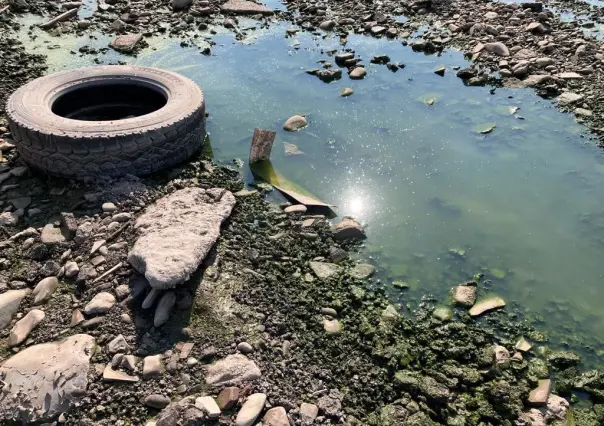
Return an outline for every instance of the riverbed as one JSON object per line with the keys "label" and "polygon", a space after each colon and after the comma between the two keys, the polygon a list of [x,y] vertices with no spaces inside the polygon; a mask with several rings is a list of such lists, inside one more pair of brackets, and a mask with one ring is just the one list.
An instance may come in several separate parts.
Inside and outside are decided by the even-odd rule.
{"label": "riverbed", "polygon": [[[95,55],[77,53],[81,46],[105,47],[111,38],[98,34],[93,40],[51,36],[33,29],[36,39],[25,45],[33,52],[47,54],[50,71],[90,65],[122,62],[171,69],[193,79],[203,88],[208,108],[208,131],[216,162],[232,163],[235,158],[245,161],[241,171],[249,182],[254,180],[246,162],[254,127],[278,131],[271,162],[286,177],[334,206],[339,216],[352,215],[367,225],[367,239],[358,256],[377,266],[374,286],[384,287],[394,300],[412,305],[424,295],[432,295],[435,303],[448,304],[449,289],[481,272],[488,281],[481,285],[479,295],[495,293],[550,335],[552,347],[568,346],[593,359],[604,347],[604,314],[599,308],[604,302],[604,294],[599,291],[604,270],[601,260],[604,254],[604,155],[572,115],[559,112],[530,89],[506,89],[490,87],[466,87],[454,70],[469,65],[460,52],[449,50],[438,56],[414,52],[402,42],[351,35],[343,47],[338,36],[319,37],[303,32],[286,37],[287,24],[273,24],[268,28],[251,29],[240,41],[231,32],[219,27],[211,45],[201,37],[183,47],[179,40],[158,37],[146,39],[149,44],[136,58],[109,51]],[[365,61],[368,73],[364,80],[351,81],[345,73],[342,79],[328,85],[305,71],[321,67],[323,60],[336,65],[330,53],[350,48]],[[294,113],[307,116],[310,126],[294,134],[282,130],[283,122]],[[374,55],[386,55],[405,66],[394,73],[385,66],[368,63]],[[302,154],[285,155],[284,144],[295,144]],[[355,90],[351,97],[339,96],[345,86]],[[240,21],[240,28],[256,26],[255,21]],[[443,77],[434,73],[441,64],[447,68]],[[205,46],[212,46],[210,56],[199,53]],[[24,21],[31,25],[37,18],[28,18]]]}

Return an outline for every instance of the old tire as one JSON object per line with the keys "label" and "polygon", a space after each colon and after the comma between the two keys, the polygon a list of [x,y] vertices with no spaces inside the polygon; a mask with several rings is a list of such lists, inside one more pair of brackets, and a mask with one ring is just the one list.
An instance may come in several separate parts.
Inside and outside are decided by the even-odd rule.
{"label": "old tire", "polygon": [[[205,136],[205,105],[201,89],[192,81],[176,73],[157,69],[133,66],[102,66],[62,72],[37,79],[20,88],[10,96],[7,105],[7,113],[11,132],[22,159],[32,167],[52,175],[78,179],[84,179],[102,176],[115,177],[127,174],[144,175],[181,163],[202,147]],[[117,116],[127,110],[134,115]]]}

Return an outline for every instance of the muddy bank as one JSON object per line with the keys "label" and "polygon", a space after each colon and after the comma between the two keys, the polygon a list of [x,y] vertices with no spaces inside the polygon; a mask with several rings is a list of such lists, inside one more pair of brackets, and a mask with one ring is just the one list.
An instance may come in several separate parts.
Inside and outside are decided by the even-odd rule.
{"label": "muddy bank", "polygon": [[[411,301],[407,307],[392,306],[382,292],[373,290],[372,266],[349,258],[359,242],[337,240],[323,215],[284,212],[279,206],[268,204],[259,191],[244,189],[237,169],[217,167],[207,161],[193,160],[186,167],[144,180],[134,178],[86,187],[64,181],[47,180],[12,160],[3,186],[3,203],[19,204],[24,213],[14,226],[6,223],[0,230],[2,237],[1,272],[3,313],[11,312],[1,334],[4,383],[16,380],[7,368],[42,343],[70,342],[69,354],[76,357],[78,345],[94,343],[77,357],[80,368],[67,375],[59,388],[74,380],[78,392],[69,392],[68,403],[49,412],[26,407],[34,395],[14,394],[11,386],[4,388],[0,414],[6,419],[38,418],[79,425],[142,424],[155,420],[159,426],[187,417],[196,424],[253,424],[237,420],[258,399],[267,401],[257,408],[256,417],[267,424],[344,424],[391,425],[468,424],[556,424],[571,411],[576,425],[599,425],[604,419],[599,401],[604,385],[598,372],[581,373],[577,355],[544,349],[544,337],[519,319],[512,306],[477,317],[481,308],[464,308],[483,296],[479,274],[455,292],[459,307],[434,307],[434,300]],[[237,201],[216,245],[192,279],[175,290],[168,322],[156,328],[153,324],[161,301],[146,305],[151,293],[147,281],[128,264],[128,253],[137,237],[133,226],[139,216],[159,199],[188,187],[223,188],[233,192]],[[574,391],[590,393],[595,404],[568,411],[568,404],[556,394],[578,403]],[[203,396],[215,397],[220,404],[220,416],[210,409]],[[37,312],[44,312],[40,321],[25,321]],[[16,304],[4,298],[23,292]],[[26,409],[17,409],[12,400],[25,404]]]}

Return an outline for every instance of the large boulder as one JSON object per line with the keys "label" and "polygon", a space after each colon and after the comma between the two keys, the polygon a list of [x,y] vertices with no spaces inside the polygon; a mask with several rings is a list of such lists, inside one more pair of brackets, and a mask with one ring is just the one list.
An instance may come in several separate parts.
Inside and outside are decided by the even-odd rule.
{"label": "large boulder", "polygon": [[11,419],[26,423],[48,419],[68,411],[72,405],[85,395],[88,383],[87,376],[90,358],[93,354],[95,346],[95,338],[86,334],[77,334],[59,342],[52,342],[35,345],[22,350],[7,360],[0,364],[0,375],[4,383],[4,389],[9,391],[0,398],[0,420],[6,420]]}
{"label": "large boulder", "polygon": [[226,190],[217,188],[205,190],[198,188],[186,188],[177,191],[159,200],[142,214],[135,223],[139,236],[128,256],[128,260],[135,269],[145,276],[152,288],[159,289],[172,288],[186,281],[197,269],[220,235],[220,226],[230,215],[236,201],[232,193]]}

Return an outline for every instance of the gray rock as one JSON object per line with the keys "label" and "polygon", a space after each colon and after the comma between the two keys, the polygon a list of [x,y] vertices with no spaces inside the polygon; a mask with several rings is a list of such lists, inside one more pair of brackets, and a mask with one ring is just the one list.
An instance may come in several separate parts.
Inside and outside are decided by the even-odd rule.
{"label": "gray rock", "polygon": [[237,348],[241,353],[246,354],[251,353],[255,350],[254,349],[249,343],[245,342],[241,342],[237,345]]}
{"label": "gray rock", "polygon": [[20,218],[23,216],[24,212],[23,210],[17,210],[13,212],[5,212],[0,214],[0,226],[16,226],[18,223]]}
{"label": "gray rock", "polygon": [[49,300],[52,295],[57,289],[59,284],[59,280],[55,277],[47,277],[42,280],[37,284],[32,293],[34,297],[33,305],[38,305],[42,304]]}
{"label": "gray rock", "polygon": [[284,407],[275,407],[268,410],[264,416],[262,420],[263,426],[290,426],[289,420],[287,416],[287,413]]}
{"label": "gray rock", "polygon": [[129,221],[130,220],[132,216],[130,213],[124,212],[123,213],[119,213],[113,216],[112,219],[113,221],[118,222],[120,223]]}
{"label": "gray rock", "polygon": [[118,370],[115,370],[108,364],[103,371],[103,381],[108,382],[115,382],[134,383],[139,381],[139,378],[135,376],[131,376],[125,373]]}
{"label": "gray rock", "polygon": [[156,426],[172,426],[179,425],[188,426],[204,424],[204,419],[205,415],[203,411],[194,405],[195,400],[191,397],[187,397],[177,403],[172,403],[162,410],[157,417],[157,421]]}
{"label": "gray rock", "polygon": [[48,224],[44,226],[44,227],[41,233],[41,239],[42,243],[47,244],[57,244],[66,241],[65,237],[62,233],[60,228],[56,228],[53,224]]}
{"label": "gray rock", "polygon": [[172,288],[186,281],[198,267],[219,237],[221,224],[230,214],[235,203],[235,198],[231,192],[216,188],[205,190],[198,188],[186,188],[177,191],[159,200],[142,214],[135,223],[139,236],[128,256],[128,260],[136,270],[145,275],[151,287],[158,289]]}
{"label": "gray rock", "polygon": [[42,310],[34,309],[29,312],[21,319],[17,322],[11,331],[9,336],[8,343],[10,347],[18,345],[24,341],[28,337],[30,333],[45,317],[45,314]]}
{"label": "gray rock", "polygon": [[121,284],[115,288],[115,292],[118,300],[122,300],[126,298],[130,294],[130,290],[127,284]]}
{"label": "gray rock", "polygon": [[341,222],[331,228],[331,232],[336,240],[357,239],[362,239],[366,238],[364,230],[360,223],[351,217],[347,216],[343,218]]}
{"label": "gray rock", "polygon": [[65,263],[65,267],[64,272],[66,277],[71,278],[75,277],[78,275],[79,271],[79,267],[77,263],[73,261],[72,261]]}
{"label": "gray rock", "polygon": [[161,355],[154,355],[152,356],[148,356],[144,358],[143,363],[143,370],[142,372],[143,378],[147,379],[160,376],[163,372],[163,367],[161,359]]}
{"label": "gray rock", "polygon": [[107,346],[107,350],[109,354],[126,353],[130,351],[130,347],[124,336],[120,334],[110,341]]}
{"label": "gray rock", "polygon": [[311,425],[314,421],[318,415],[318,407],[314,404],[302,403],[299,410],[300,414],[300,419],[303,425]]}
{"label": "gray rock", "polygon": [[144,404],[151,407],[158,409],[162,409],[169,405],[171,401],[169,397],[163,395],[157,394],[153,394],[146,396],[144,399]]}
{"label": "gray rock", "polygon": [[320,29],[325,31],[329,31],[333,30],[336,26],[337,25],[335,21],[331,20],[325,20],[327,21],[323,21],[319,26]]}
{"label": "gray rock", "polygon": [[328,416],[333,417],[339,416],[342,408],[342,401],[344,396],[339,390],[335,389],[331,389],[328,395],[323,395],[317,402],[317,406],[322,412]]}
{"label": "gray rock", "polygon": [[357,67],[350,71],[349,76],[352,79],[363,79],[366,75],[367,73],[364,67]]}
{"label": "gray rock", "polygon": [[61,227],[65,232],[68,239],[71,239],[75,237],[77,232],[78,228],[77,222],[73,214],[74,213],[61,212],[60,215],[60,219]]}
{"label": "gray rock", "polygon": [[109,202],[102,204],[102,208],[103,212],[107,213],[111,213],[117,210],[117,208],[114,203]]}
{"label": "gray rock", "polygon": [[154,317],[154,326],[159,327],[167,322],[171,314],[176,302],[176,296],[174,291],[166,291],[161,297],[157,305]]}
{"label": "gray rock", "polygon": [[[88,382],[87,378],[90,358],[94,352],[95,342],[94,337],[84,334],[77,334],[59,342],[46,343],[32,346],[24,349],[0,365],[0,375],[3,379],[6,389],[12,389],[13,398],[0,398],[0,411],[7,418],[25,422],[29,422],[50,419],[62,413],[68,412],[71,406],[85,396]],[[32,407],[35,409],[23,409],[23,407]],[[57,381],[57,373],[62,378]]]}
{"label": "gray rock", "polygon": [[261,372],[256,363],[250,360],[243,355],[239,354],[230,355],[210,365],[207,370],[205,380],[207,384],[215,387],[225,385],[236,385],[246,381],[252,381],[261,377]]}
{"label": "gray rock", "polygon": [[580,102],[584,99],[584,96],[576,93],[570,92],[564,92],[557,97],[557,102],[561,105],[565,106]]}
{"label": "gray rock", "polygon": [[116,301],[115,297],[111,293],[105,292],[101,292],[94,296],[92,300],[85,306],[84,311],[85,315],[97,315],[106,313],[115,305]]}
{"label": "gray rock", "polygon": [[322,280],[326,280],[332,277],[336,276],[341,273],[342,268],[337,265],[332,263],[311,261],[309,263],[310,267],[317,277]]}
{"label": "gray rock", "polygon": [[372,265],[368,264],[356,264],[350,272],[350,277],[361,280],[368,278],[375,273],[375,269]]}
{"label": "gray rock", "polygon": [[550,395],[551,387],[551,379],[545,379],[540,381],[539,379],[537,387],[532,390],[529,394],[528,400],[529,404],[534,405],[546,405],[548,401]]}
{"label": "gray rock", "polygon": [[264,408],[266,402],[267,396],[262,393],[257,393],[249,396],[242,406],[235,420],[235,426],[252,426]]}
{"label": "gray rock", "polygon": [[510,55],[510,53],[507,47],[503,43],[499,42],[495,42],[491,43],[487,43],[484,45],[484,49],[489,52],[493,53],[499,56],[503,56],[506,57]]}
{"label": "gray rock", "polygon": [[10,323],[14,314],[18,311],[21,301],[30,293],[30,289],[25,289],[21,290],[10,290],[1,294],[0,295],[0,330],[6,328]]}
{"label": "gray rock", "polygon": [[134,51],[138,44],[142,39],[142,34],[127,34],[125,35],[121,35],[112,40],[110,44],[109,43],[110,47],[120,52],[129,53]]}

